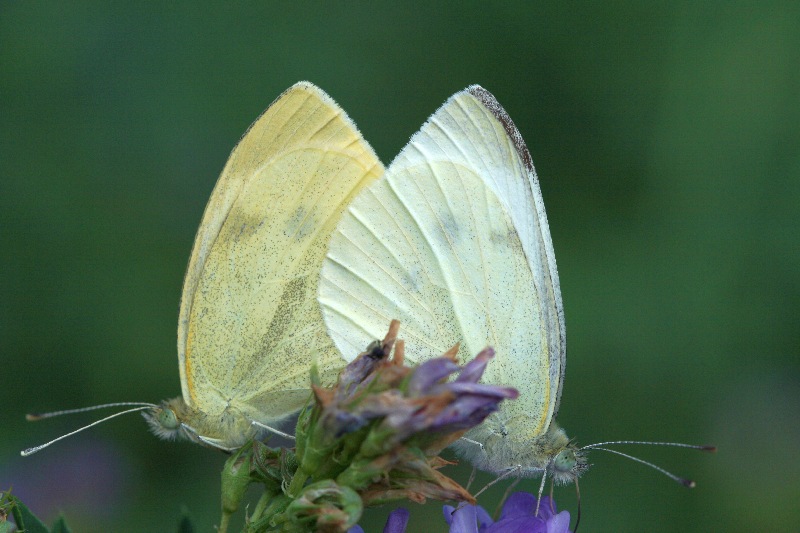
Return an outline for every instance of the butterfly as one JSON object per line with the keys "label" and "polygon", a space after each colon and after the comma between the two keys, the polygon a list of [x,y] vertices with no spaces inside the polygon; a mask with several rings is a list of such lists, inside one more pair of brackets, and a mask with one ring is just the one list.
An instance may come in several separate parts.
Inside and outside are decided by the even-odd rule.
{"label": "butterfly", "polygon": [[348,360],[372,339],[379,338],[390,318],[401,320],[407,360],[416,363],[439,355],[458,342],[462,361],[490,345],[497,355],[483,374],[482,382],[518,388],[519,399],[505,402],[480,425],[470,430],[456,445],[456,451],[480,469],[500,476],[541,477],[540,497],[548,476],[556,483],[575,482],[587,468],[586,450],[598,449],[621,455],[649,465],[688,487],[695,484],[654,465],[603,446],[614,444],[655,444],[713,451],[715,447],[661,442],[615,441],[578,447],[556,421],[563,387],[566,359],[566,336],[564,311],[553,246],[538,179],[528,150],[513,121],[491,93],[475,84],[449,98],[416,133],[379,180],[359,193],[333,232],[321,272],[319,299],[327,330],[343,358]]}
{"label": "butterfly", "polygon": [[[299,82],[281,94],[249,128],[231,154],[213,190],[196,235],[183,286],[178,327],[178,356],[182,396],[160,403],[119,403],[28,417],[34,419],[112,406],[137,406],[86,426],[132,411],[142,411],[155,435],[169,439],[181,437],[224,450],[236,449],[300,408],[310,395],[309,368],[314,360],[324,381],[332,382],[343,363],[325,330],[316,299],[319,273],[331,233],[352,197],[383,173],[383,166],[348,116],[326,93],[309,82]],[[24,452],[26,456],[74,432]]]}
{"label": "butterfly", "polygon": [[489,92],[476,85],[452,96],[418,131],[375,184],[363,190],[350,206],[332,236],[320,276],[319,298],[328,332],[344,358],[378,335],[392,317],[402,321],[407,360],[418,362],[436,356],[460,342],[460,356],[465,358],[489,345],[495,348],[496,358],[485,370],[483,382],[517,387],[521,394],[516,401],[506,402],[483,423],[460,440],[457,449],[480,469],[498,474],[514,469],[519,476],[533,476],[547,471],[558,481],[574,478],[587,467],[582,455],[555,421],[563,384],[566,356],[564,313],[554,253],[538,180],[524,141],[505,110]]}

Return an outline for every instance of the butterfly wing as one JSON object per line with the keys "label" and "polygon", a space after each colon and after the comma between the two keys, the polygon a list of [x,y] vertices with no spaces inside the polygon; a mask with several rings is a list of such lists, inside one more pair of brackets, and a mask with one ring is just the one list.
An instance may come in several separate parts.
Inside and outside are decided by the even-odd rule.
{"label": "butterfly wing", "polygon": [[407,358],[417,361],[437,356],[456,342],[461,342],[460,357],[471,357],[487,345],[494,346],[497,356],[484,373],[484,382],[517,386],[521,399],[503,404],[500,417],[506,421],[523,419],[530,436],[543,434],[557,411],[565,362],[565,335],[563,310],[552,245],[538,183],[527,149],[512,121],[490,93],[475,85],[451,97],[427,122],[392,163],[383,178],[359,194],[333,234],[320,280],[320,302],[329,333],[345,358],[359,352],[371,339],[380,338],[391,318],[401,319]]}
{"label": "butterfly wing", "polygon": [[383,173],[383,167],[349,118],[328,95],[310,83],[301,82],[288,89],[253,123],[233,151],[215,187],[200,224],[184,282],[178,330],[178,350],[184,402],[210,419],[232,405],[251,419],[267,424],[300,408],[308,395],[310,362],[315,357],[324,376],[342,364],[324,329],[316,297],[319,271],[330,235],[348,203],[356,193]]}

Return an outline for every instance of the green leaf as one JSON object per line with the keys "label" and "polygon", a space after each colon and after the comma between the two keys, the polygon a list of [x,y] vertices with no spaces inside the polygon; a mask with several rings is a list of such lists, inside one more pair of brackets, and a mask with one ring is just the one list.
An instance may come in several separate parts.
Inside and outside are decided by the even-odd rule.
{"label": "green leaf", "polygon": [[19,531],[26,533],[50,533],[48,528],[17,498],[9,494],[8,498],[11,503],[11,511]]}
{"label": "green leaf", "polygon": [[71,529],[67,525],[65,520],[63,516],[59,516],[56,520],[51,530],[51,533],[71,533]]}

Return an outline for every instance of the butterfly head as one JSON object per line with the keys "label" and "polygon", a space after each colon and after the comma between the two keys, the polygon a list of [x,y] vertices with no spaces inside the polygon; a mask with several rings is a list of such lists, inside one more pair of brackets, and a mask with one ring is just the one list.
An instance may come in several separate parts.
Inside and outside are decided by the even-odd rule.
{"label": "butterfly head", "polygon": [[146,420],[152,432],[157,436],[166,440],[174,440],[183,435],[182,426],[182,421],[186,420],[186,415],[188,408],[181,397],[177,397],[163,402],[149,410],[143,412],[142,414]]}
{"label": "butterfly head", "polygon": [[557,484],[564,484],[573,482],[589,468],[586,458],[586,454],[582,451],[573,443],[570,442],[554,456],[550,462],[547,469],[548,473]]}

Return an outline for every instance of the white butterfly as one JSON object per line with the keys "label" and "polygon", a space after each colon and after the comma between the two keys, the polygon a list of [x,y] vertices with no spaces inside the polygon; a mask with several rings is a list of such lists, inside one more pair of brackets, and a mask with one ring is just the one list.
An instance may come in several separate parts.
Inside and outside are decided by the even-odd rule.
{"label": "white butterfly", "polygon": [[470,357],[490,344],[497,354],[483,376],[484,383],[515,386],[521,394],[517,400],[506,402],[480,426],[470,431],[457,448],[480,469],[497,473],[511,472],[526,477],[546,472],[558,481],[572,480],[586,467],[582,455],[554,420],[558,410],[566,360],[564,315],[554,254],[540,189],[528,150],[509,116],[489,92],[476,85],[452,96],[413,137],[379,180],[358,195],[333,233],[321,273],[319,298],[329,334],[344,358],[349,358],[381,334],[392,317],[401,320],[407,359],[416,362],[437,356],[459,341],[461,358]]}

